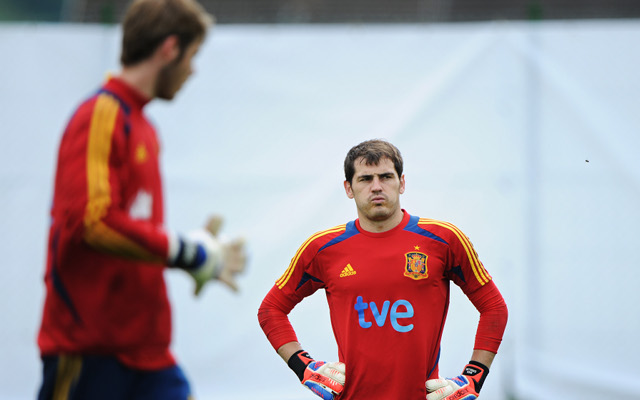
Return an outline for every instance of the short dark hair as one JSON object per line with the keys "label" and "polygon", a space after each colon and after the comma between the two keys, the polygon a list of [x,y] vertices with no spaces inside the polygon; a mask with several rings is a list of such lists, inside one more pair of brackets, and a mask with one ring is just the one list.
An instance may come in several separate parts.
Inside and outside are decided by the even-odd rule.
{"label": "short dark hair", "polygon": [[345,179],[351,184],[355,171],[355,161],[362,157],[367,165],[377,165],[382,158],[387,158],[393,162],[398,177],[402,177],[403,167],[403,160],[400,151],[392,144],[387,141],[380,139],[373,139],[361,143],[351,148],[346,157],[344,163]]}
{"label": "short dark hair", "polygon": [[171,35],[177,35],[181,52],[181,56],[189,45],[195,41],[204,37],[208,28],[214,21],[214,17],[206,12],[202,6],[195,0],[134,0],[126,11],[122,26],[123,33],[122,40],[122,50],[120,59],[123,66],[131,66],[148,59],[163,41]]}

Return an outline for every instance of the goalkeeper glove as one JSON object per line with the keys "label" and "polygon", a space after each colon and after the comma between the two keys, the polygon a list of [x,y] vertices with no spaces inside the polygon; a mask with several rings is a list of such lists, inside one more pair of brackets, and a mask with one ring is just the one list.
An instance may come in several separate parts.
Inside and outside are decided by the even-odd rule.
{"label": "goalkeeper glove", "polygon": [[299,350],[291,356],[288,362],[289,367],[297,374],[302,384],[324,400],[334,400],[342,393],[345,381],[345,365],[340,362],[331,362],[317,361],[310,357],[308,353],[303,350]]}
{"label": "goalkeeper glove", "polygon": [[214,216],[209,221],[206,229],[201,229],[191,232],[185,237],[178,238],[179,245],[175,256],[171,257],[170,265],[186,270],[195,281],[195,296],[199,294],[205,284],[210,280],[217,279],[229,286],[232,290],[237,291],[238,287],[235,281],[235,276],[244,270],[246,263],[246,255],[244,249],[244,242],[241,238],[227,243],[218,239],[217,234],[222,222],[222,217]]}
{"label": "goalkeeper glove", "polygon": [[488,367],[476,361],[471,361],[465,367],[461,375],[454,378],[441,378],[428,380],[426,384],[427,393],[426,400],[474,400],[478,398],[480,390],[489,372]]}

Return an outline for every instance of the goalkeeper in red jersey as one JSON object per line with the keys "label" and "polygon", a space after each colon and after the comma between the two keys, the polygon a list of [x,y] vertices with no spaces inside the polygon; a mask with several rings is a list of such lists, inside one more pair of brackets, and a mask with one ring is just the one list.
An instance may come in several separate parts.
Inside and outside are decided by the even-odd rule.
{"label": "goalkeeper in red jersey", "polygon": [[46,295],[38,341],[43,363],[43,379],[37,399],[81,399],[102,400],[125,399],[184,400],[192,397],[189,384],[169,349],[171,338],[171,312],[163,274],[166,266],[185,270],[195,281],[196,293],[208,281],[216,279],[237,290],[235,277],[246,265],[242,240],[223,242],[216,237],[222,218],[212,218],[207,227],[186,235],[171,233],[165,229],[159,153],[161,147],[155,130],[145,116],[142,108],[154,98],[172,100],[192,72],[192,61],[214,19],[194,0],[135,0],[127,10],[122,27],[121,73],[109,78],[98,91],[79,106],[69,121],[60,143],[51,216],[45,279]]}
{"label": "goalkeeper in red jersey", "polygon": [[[361,143],[350,150],[344,162],[345,178],[344,186],[347,196],[355,201],[358,217],[355,221],[316,233],[302,244],[287,269],[263,300],[258,313],[259,322],[270,343],[306,387],[324,399],[359,400],[425,400],[471,400],[477,398],[502,339],[507,320],[507,307],[491,277],[480,261],[469,239],[452,223],[411,215],[400,206],[399,198],[405,189],[402,157],[397,148],[386,141],[372,140]],[[440,343],[448,309],[450,281],[459,286],[481,314],[470,361],[454,379],[439,378]],[[339,352],[337,362],[317,361],[302,348],[287,316],[298,303],[319,289],[324,289],[329,305],[331,322]]]}

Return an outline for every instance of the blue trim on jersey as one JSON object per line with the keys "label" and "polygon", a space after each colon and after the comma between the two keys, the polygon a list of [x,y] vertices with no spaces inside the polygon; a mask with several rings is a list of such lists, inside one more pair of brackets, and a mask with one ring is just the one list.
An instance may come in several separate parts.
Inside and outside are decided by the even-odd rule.
{"label": "blue trim on jersey", "polygon": [[330,241],[323,246],[318,250],[318,253],[326,248],[341,242],[360,233],[356,227],[355,221],[352,221],[348,223],[347,222],[345,232]]}
{"label": "blue trim on jersey", "polygon": [[59,231],[56,231],[53,236],[51,245],[52,259],[52,266],[50,276],[55,290],[69,309],[70,312],[78,324],[82,325],[83,322],[74,304],[59,275],[56,261],[57,257]]}
{"label": "blue trim on jersey", "polygon": [[434,365],[427,375],[427,378],[433,373],[439,362],[439,360],[441,352],[441,348],[439,348],[438,354]]}
{"label": "blue trim on jersey", "polygon": [[305,272],[302,277],[296,288],[296,290],[297,290],[309,281],[311,281],[323,284],[325,283],[321,280]]}
{"label": "blue trim on jersey", "polygon": [[466,280],[463,273],[461,266],[458,265],[458,266],[451,268],[451,272],[456,275],[461,279],[463,283],[466,283]]}
{"label": "blue trim on jersey", "polygon": [[[111,91],[106,89],[102,88],[96,93],[96,96],[102,94],[106,94],[112,97],[118,101],[122,109],[127,117],[130,115],[131,110],[128,104],[123,101],[119,96]],[[127,118],[124,125],[124,133],[126,137],[129,137],[130,131],[130,126],[128,118]]]}
{"label": "blue trim on jersey", "polygon": [[97,91],[96,96],[101,94],[105,94],[109,95],[118,101],[126,115],[130,115],[130,109],[129,105],[116,94],[113,92],[103,88],[102,88]]}
{"label": "blue trim on jersey", "polygon": [[424,236],[434,240],[439,241],[445,244],[449,244],[445,240],[431,232],[423,228],[418,226],[418,223],[421,217],[415,216],[411,216],[409,221],[404,229],[404,230]]}

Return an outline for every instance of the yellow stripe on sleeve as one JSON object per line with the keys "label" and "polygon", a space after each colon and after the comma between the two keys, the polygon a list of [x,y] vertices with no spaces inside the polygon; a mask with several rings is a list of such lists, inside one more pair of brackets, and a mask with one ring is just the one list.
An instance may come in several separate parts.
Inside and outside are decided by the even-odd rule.
{"label": "yellow stripe on sleeve", "polygon": [[465,250],[474,274],[479,283],[483,285],[487,283],[492,279],[478,258],[477,254],[467,236],[454,225],[450,223],[446,222],[429,219],[424,219],[420,218],[419,224],[428,224],[440,226],[448,229],[456,235]]}
{"label": "yellow stripe on sleeve", "polygon": [[101,94],[97,99],[91,120],[87,148],[87,160],[86,171],[88,198],[84,219],[86,226],[101,220],[106,214],[111,202],[111,189],[109,179],[109,159],[111,151],[111,143],[119,108],[119,102],[109,95]]}
{"label": "yellow stripe on sleeve", "polygon": [[56,377],[52,399],[55,400],[68,400],[71,389],[77,382],[80,376],[82,365],[82,358],[79,356],[68,356],[62,355],[58,357]]}
{"label": "yellow stripe on sleeve", "polygon": [[131,258],[157,262],[161,262],[161,259],[130,239],[106,225],[102,220],[107,214],[112,202],[109,165],[113,135],[120,106],[118,101],[109,95],[101,93],[96,100],[90,124],[87,148],[87,163],[86,168],[87,190],[87,203],[84,216],[85,235],[84,239],[92,246],[108,252]]}
{"label": "yellow stripe on sleeve", "polygon": [[298,249],[289,266],[282,276],[277,280],[275,284],[281,289],[286,285],[293,273],[295,269],[297,263],[302,254],[309,245],[311,243],[318,238],[329,234],[346,230],[346,223],[333,228],[323,231],[318,232],[313,235],[304,242],[302,246]]}
{"label": "yellow stripe on sleeve", "polygon": [[162,258],[150,252],[146,249],[115,230],[111,228],[102,222],[93,223],[90,229],[86,229],[85,239],[87,243],[94,247],[110,253],[138,260],[142,260],[159,263],[164,262]]}

